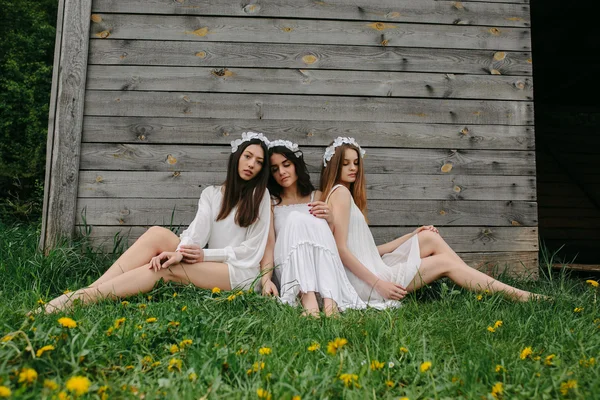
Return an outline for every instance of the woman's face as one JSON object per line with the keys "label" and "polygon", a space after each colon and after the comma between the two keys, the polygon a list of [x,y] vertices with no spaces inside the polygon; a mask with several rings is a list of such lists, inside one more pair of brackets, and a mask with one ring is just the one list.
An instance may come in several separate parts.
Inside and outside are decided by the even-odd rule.
{"label": "woman's face", "polygon": [[298,178],[297,173],[296,175],[295,165],[283,155],[277,153],[273,153],[270,158],[271,168],[271,173],[273,177],[278,184],[284,188],[290,187],[297,182]]}
{"label": "woman's face", "polygon": [[263,148],[257,144],[253,144],[246,147],[240,157],[238,164],[238,171],[239,175],[243,180],[247,181],[251,180],[256,177],[261,170],[264,162],[264,153]]}
{"label": "woman's face", "polygon": [[359,170],[359,165],[358,152],[354,149],[350,148],[346,148],[344,152],[341,171],[340,181],[343,183],[350,184],[356,181],[357,174]]}

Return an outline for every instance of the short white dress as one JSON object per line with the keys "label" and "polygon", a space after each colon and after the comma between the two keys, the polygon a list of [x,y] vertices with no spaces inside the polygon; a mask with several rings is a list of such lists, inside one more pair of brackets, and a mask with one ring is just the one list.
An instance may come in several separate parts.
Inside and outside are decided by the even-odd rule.
{"label": "short white dress", "polygon": [[[282,302],[292,305],[298,305],[298,293],[316,292],[323,298],[331,298],[337,303],[338,308],[342,311],[348,308],[362,308],[366,306],[349,281],[338,253],[334,237],[326,221],[315,217],[309,213],[308,203],[303,204],[283,205],[273,207],[276,240],[274,253],[275,269],[275,274],[280,283],[280,298]],[[311,195],[311,202],[314,197],[314,191]]]}
{"label": "short white dress", "polygon": [[[418,239],[416,235],[412,237],[390,253],[380,256],[371,232],[364,216],[351,196],[351,204],[347,243],[348,248],[352,253],[364,266],[381,279],[407,287],[416,275],[421,264],[420,252]],[[400,302],[383,298],[375,289],[359,278],[346,268],[347,275],[351,283],[362,300],[372,307],[380,309],[399,306]],[[327,197],[326,202],[334,191],[344,185],[335,185]]]}
{"label": "short white dress", "polygon": [[260,262],[264,254],[270,227],[270,195],[267,189],[259,206],[259,215],[257,220],[249,226],[244,228],[235,223],[235,215],[238,207],[233,208],[229,215],[224,219],[216,221],[223,199],[222,186],[208,186],[202,192],[198,205],[196,216],[189,226],[180,236],[180,243],[177,250],[183,245],[194,244],[204,247],[204,262],[220,262],[228,265],[231,289],[239,288],[246,289],[256,282],[260,271]]}

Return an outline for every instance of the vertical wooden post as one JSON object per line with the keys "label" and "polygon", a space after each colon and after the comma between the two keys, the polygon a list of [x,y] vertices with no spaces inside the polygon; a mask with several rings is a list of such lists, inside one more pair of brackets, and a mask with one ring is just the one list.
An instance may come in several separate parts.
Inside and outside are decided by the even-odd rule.
{"label": "vertical wooden post", "polygon": [[40,249],[47,250],[55,246],[61,238],[72,238],[75,222],[82,126],[89,41],[90,20],[92,0],[60,0],[58,14],[52,89],[50,105],[46,173],[42,229],[40,241]]}

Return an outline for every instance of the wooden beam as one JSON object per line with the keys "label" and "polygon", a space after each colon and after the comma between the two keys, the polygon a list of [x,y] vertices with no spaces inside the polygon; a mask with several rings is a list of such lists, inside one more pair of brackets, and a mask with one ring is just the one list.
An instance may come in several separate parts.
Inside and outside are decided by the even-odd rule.
{"label": "wooden beam", "polygon": [[75,219],[82,126],[88,53],[91,7],[92,0],[64,0],[64,11],[62,22],[62,33],[60,43],[60,56],[57,70],[56,97],[51,99],[54,103],[50,108],[54,110],[53,121],[48,124],[52,130],[48,132],[51,148],[50,170],[45,189],[47,200],[42,224],[44,234],[41,238],[41,248],[46,249],[52,248],[63,238],[68,238],[72,236]]}
{"label": "wooden beam", "polygon": [[275,2],[233,2],[218,0],[198,0],[176,1],[154,0],[95,0],[93,7],[93,12],[148,14],[222,16],[255,17],[276,17],[339,20],[426,23],[465,25],[517,26],[526,27],[530,26],[530,16],[528,0],[512,1],[513,4],[494,3],[490,1],[484,2],[460,2],[444,0],[358,0],[350,1],[330,0],[326,2],[305,0],[279,0]]}

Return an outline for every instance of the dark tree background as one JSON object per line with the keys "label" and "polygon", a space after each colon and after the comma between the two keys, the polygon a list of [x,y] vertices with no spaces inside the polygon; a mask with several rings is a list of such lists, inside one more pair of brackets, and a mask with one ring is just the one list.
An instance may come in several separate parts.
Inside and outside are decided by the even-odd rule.
{"label": "dark tree background", "polygon": [[45,154],[48,120],[48,113],[51,84],[57,10],[58,0],[0,0],[0,186],[0,221],[23,220],[38,220],[41,215],[45,162]]}

